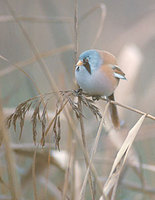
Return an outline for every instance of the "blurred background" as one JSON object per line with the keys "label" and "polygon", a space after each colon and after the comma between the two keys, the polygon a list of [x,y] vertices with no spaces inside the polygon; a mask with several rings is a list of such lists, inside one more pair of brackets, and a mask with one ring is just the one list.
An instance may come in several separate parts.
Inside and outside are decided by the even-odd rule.
{"label": "blurred background", "polygon": [[[125,73],[128,81],[121,81],[116,91],[116,100],[120,103],[128,105],[150,114],[155,115],[155,17],[155,0],[113,0],[109,1],[93,0],[77,0],[78,8],[78,28],[75,32],[74,22],[76,1],[70,0],[43,0],[20,0],[10,0],[12,1],[0,0],[0,89],[1,101],[5,117],[12,113],[17,105],[26,100],[39,94],[38,91],[43,94],[52,91],[56,92],[56,87],[60,90],[67,90],[75,88],[74,72],[75,58],[75,43],[78,44],[78,55],[83,51],[92,48],[108,50],[118,58],[118,64]],[[48,147],[39,151],[36,161],[36,175],[37,183],[34,187],[34,177],[32,174],[34,149],[32,129],[29,115],[26,119],[21,140],[19,140],[19,130],[17,125],[17,132],[15,133],[12,127],[9,131],[11,139],[12,150],[15,152],[16,166],[16,170],[21,187],[22,199],[60,199],[63,192],[67,163],[66,156],[68,158],[73,137],[70,129],[66,122],[66,118],[62,117],[62,129],[60,145],[61,152],[57,152],[54,145],[54,137],[52,140],[47,137],[47,142],[52,144],[52,150],[48,151]],[[134,143],[132,154],[134,161],[129,161],[124,170],[116,194],[116,199],[155,199],[155,126],[154,120],[146,119]],[[94,160],[94,164],[99,174],[101,181],[104,182],[108,176],[116,154],[128,132],[140,117],[140,115],[125,109],[119,107],[119,114],[123,125],[122,130],[120,135],[113,135],[109,134],[104,130],[99,143],[96,155]],[[88,149],[88,153],[92,146],[97,130],[99,122],[94,117],[88,110],[84,110],[86,117],[84,120],[85,126]],[[7,186],[8,178],[4,153],[3,150],[0,154],[1,158],[0,167],[0,189],[0,199],[10,199],[10,192]],[[79,187],[81,186],[85,169],[85,164],[82,152],[75,141],[75,156],[76,167],[79,174]],[[54,94],[48,105],[50,115],[55,111],[56,98]],[[135,161],[141,164],[140,174],[141,180],[135,172],[132,165]],[[79,199],[72,194],[72,188],[69,181],[67,192],[67,199]],[[52,155],[56,160],[49,164],[48,160],[50,151],[54,152]],[[91,199],[88,185],[85,199]],[[37,141],[40,142],[40,125],[38,125],[38,132]],[[100,194],[97,187],[96,192],[95,199],[99,199]],[[77,120],[74,115],[76,128],[80,131]],[[65,166],[58,161],[65,159]],[[77,40],[75,38],[77,30]]]}

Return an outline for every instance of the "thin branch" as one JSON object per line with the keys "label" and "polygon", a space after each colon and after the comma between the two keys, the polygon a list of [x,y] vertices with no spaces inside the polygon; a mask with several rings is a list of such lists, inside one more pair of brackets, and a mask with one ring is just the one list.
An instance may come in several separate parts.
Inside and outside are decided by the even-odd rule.
{"label": "thin branch", "polygon": [[151,120],[155,120],[155,116],[154,116],[150,114],[148,114],[142,111],[129,106],[121,104],[115,101],[109,100],[103,97],[101,97],[101,99],[108,102],[109,101],[111,103],[119,106],[127,109],[142,115],[144,115],[148,118],[153,119]]}

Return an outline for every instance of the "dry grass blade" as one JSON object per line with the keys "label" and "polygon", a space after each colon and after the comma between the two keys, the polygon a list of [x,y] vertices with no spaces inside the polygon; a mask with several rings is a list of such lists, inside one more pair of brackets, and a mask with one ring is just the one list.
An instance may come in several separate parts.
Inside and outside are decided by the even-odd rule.
{"label": "dry grass blade", "polygon": [[[51,97],[51,95],[56,93],[51,92],[41,95],[36,96],[25,101],[17,106],[14,113],[10,115],[7,119],[7,124],[9,128],[12,124],[16,132],[16,128],[17,120],[19,120],[20,130],[19,138],[21,138],[22,133],[26,114],[30,109],[33,105],[35,107],[33,111],[31,119],[33,128],[33,138],[35,145],[36,143],[37,128],[37,124],[38,120],[41,124],[42,128],[42,133],[41,144],[45,146],[45,137],[49,131],[53,124],[53,132],[55,133],[56,145],[59,148],[60,135],[61,131],[61,124],[60,115],[64,109],[68,102],[69,104],[76,115],[77,119],[80,120],[80,114],[83,118],[84,116],[81,111],[78,107],[78,103],[76,101],[77,96],[83,104],[83,105],[87,107],[94,115],[97,118],[101,118],[102,116],[100,112],[98,107],[94,105],[94,101],[88,98],[88,95],[82,93],[78,91],[73,90],[69,90],[67,91],[61,91],[56,95],[58,96],[59,94],[60,98],[57,101],[55,114],[52,119],[48,124],[48,126],[46,122],[47,120],[47,107],[48,101]],[[120,104],[114,101],[110,101],[110,103],[113,103],[122,107],[132,110],[141,114],[145,114],[145,116],[154,119],[154,116],[145,113],[136,109],[131,108],[131,107]],[[44,101],[43,108],[41,116],[40,115],[40,109],[42,101]],[[102,98],[100,98],[106,101],[108,101],[106,99]]]}
{"label": "dry grass blade", "polygon": [[77,61],[78,47],[78,0],[74,0],[75,5],[74,16],[74,59],[75,65]]}
{"label": "dry grass blade", "polygon": [[44,176],[39,176],[39,182],[41,183],[42,187],[47,187],[49,194],[51,194],[54,199],[58,200],[62,200],[62,196],[61,192],[56,186],[56,185],[49,180],[43,177]]}
{"label": "dry grass blade", "polygon": [[90,110],[95,116],[97,119],[98,117],[101,118],[102,116],[98,108],[98,107],[95,106],[93,101],[89,99],[85,98],[84,102],[82,97],[82,102],[83,102],[85,106],[87,106]]}
{"label": "dry grass blade", "polygon": [[47,119],[46,121],[47,106],[47,101],[46,103],[43,110],[42,115],[40,119],[42,127],[42,143],[41,143],[43,147],[45,144],[45,135],[46,123]]}
{"label": "dry grass blade", "polygon": [[69,103],[69,104],[74,112],[75,112],[77,118],[79,119],[80,114],[83,118],[84,116],[78,108],[78,104],[71,98],[78,97],[79,97],[84,105],[89,108],[92,113],[97,117],[101,118],[102,117],[101,113],[100,113],[98,108],[95,106],[93,101],[89,99],[85,96],[81,94],[80,95],[77,91],[71,90],[67,90],[69,91],[59,91],[60,97],[57,101],[56,111],[55,115],[48,125],[47,129],[46,127],[45,135],[45,137],[48,133],[53,124],[55,123],[54,129],[54,133],[55,131],[57,120],[58,115],[63,111],[67,103]]}
{"label": "dry grass blade", "polygon": [[[85,189],[88,176],[90,168],[90,164],[92,163],[94,156],[96,152],[97,147],[99,139],[102,129],[104,121],[104,118],[106,114],[109,107],[110,103],[108,102],[105,108],[104,113],[99,126],[95,140],[92,150],[91,156],[90,158],[90,162],[87,169],[85,177],[83,183],[80,194],[80,200],[83,199],[83,192]],[[106,199],[105,195],[104,198],[105,199]]]}
{"label": "dry grass blade", "polygon": [[60,116],[58,116],[58,128],[57,141],[56,140],[58,147],[58,148],[60,151],[59,142],[61,138],[61,131],[60,120]]}
{"label": "dry grass blade", "polygon": [[36,145],[36,141],[37,129],[36,131],[37,123],[37,116],[40,121],[40,119],[39,110],[41,102],[42,101],[38,102],[38,104],[36,104],[33,115],[32,116],[32,120],[31,118],[32,124],[33,129],[32,127],[33,133],[33,140]]}
{"label": "dry grass blade", "polygon": [[[8,108],[5,107],[3,108],[4,114],[7,118],[8,117],[14,113],[16,108],[13,107],[11,108],[12,107]],[[31,120],[32,116],[34,112],[34,109],[32,108],[31,107],[27,113],[26,112],[25,120]],[[54,117],[54,111],[50,111],[49,109],[48,113],[48,117],[49,119]],[[41,116],[43,111],[43,109],[40,109],[39,116]],[[64,116],[62,114],[62,120],[65,120]]]}
{"label": "dry grass blade", "polygon": [[[84,123],[82,115],[80,113],[79,118],[81,133],[82,143],[83,147],[85,150],[85,151],[87,154],[89,156],[86,139],[85,132]],[[90,172],[88,174],[89,178],[89,182],[90,192],[92,199],[96,198],[94,196],[94,191],[93,187],[92,176]],[[78,107],[82,114],[82,105],[80,95],[78,97]],[[89,163],[86,159],[86,158],[84,155],[86,167],[88,167]],[[83,192],[82,200],[85,199],[85,189]]]}
{"label": "dry grass blade", "polygon": [[34,199],[37,200],[38,200],[37,189],[36,184],[37,186],[36,181],[36,173],[35,175],[36,169],[35,170],[36,160],[36,153],[37,153],[35,148],[33,159],[32,173],[33,180],[33,184],[34,194]]}
{"label": "dry grass blade", "polygon": [[21,117],[20,122],[20,130],[19,139],[21,139],[21,137],[24,125],[25,117],[26,114],[29,110],[32,104],[31,102],[27,104],[23,109],[20,117]]}
{"label": "dry grass blade", "polygon": [[96,118],[100,117],[98,118],[102,118],[102,116],[98,108],[98,106],[97,108],[94,104],[94,101],[90,99],[89,100],[86,96],[79,93],[79,94],[75,91],[74,90],[73,95],[77,96],[77,94],[83,104],[87,107],[89,108],[89,109],[95,116]]}
{"label": "dry grass blade", "polygon": [[38,63],[42,69],[43,69],[48,81],[49,81],[50,84],[53,90],[58,92],[57,84],[56,84],[54,79],[51,74],[50,71],[45,63],[43,59],[41,59],[40,54],[40,53],[37,47],[33,42],[29,36],[29,35],[25,28],[24,27],[16,17],[16,14],[9,1],[8,0],[4,1],[6,2],[7,6],[15,21],[18,25],[22,32],[30,47],[34,55],[37,59]]}
{"label": "dry grass blade", "polygon": [[[138,132],[146,116],[147,115],[143,115],[134,126],[129,132],[127,137],[126,138],[121,148],[117,154],[117,155],[114,162],[109,176],[104,186],[103,190],[106,196],[107,195],[108,195],[111,190],[117,182],[119,176],[121,172],[127,157],[129,151]],[[100,200],[103,198],[101,196]]]}
{"label": "dry grass blade", "polygon": [[[16,132],[16,128],[17,120],[19,120],[20,129],[19,140],[21,137],[24,125],[25,118],[26,114],[34,104],[35,107],[34,110],[33,110],[31,119],[32,123],[33,139],[33,140],[36,145],[37,125],[37,121],[41,122],[42,128],[42,133],[43,137],[45,135],[46,119],[46,112],[48,100],[47,102],[46,97],[54,93],[48,93],[44,95],[45,96],[41,95],[37,96],[29,99],[20,104],[16,107],[15,112],[8,117],[6,122],[9,129],[11,125],[12,124],[14,128],[15,133]],[[42,101],[46,101],[45,102],[44,108],[42,112],[42,116],[40,116],[40,109]]]}
{"label": "dry grass blade", "polygon": [[[69,114],[71,113],[66,112],[66,116],[71,129],[72,129],[73,133],[75,136],[77,141],[80,146],[80,148],[81,148],[87,162],[88,164],[89,162],[89,156],[87,151],[85,151],[85,149],[82,143],[81,138],[79,134],[79,132],[76,127],[75,122],[73,120],[71,115]],[[98,176],[95,168],[94,167],[93,163],[90,163],[90,168],[93,175],[96,181],[96,183],[101,194],[102,194],[102,185],[98,179]]]}
{"label": "dry grass blade", "polygon": [[96,5],[89,10],[84,14],[83,15],[79,20],[79,24],[83,22],[83,19],[84,21],[87,17],[98,9],[101,8],[101,4],[103,3],[100,3]]}
{"label": "dry grass blade", "polygon": [[[75,175],[71,173],[72,171],[72,169],[74,169],[73,172],[75,172],[74,166],[75,146],[75,141],[72,141],[72,145],[70,151],[70,153],[66,169],[65,174],[65,178],[63,187],[62,200],[65,200],[67,196],[67,192],[69,185],[69,179],[71,175],[73,176]],[[74,192],[73,193],[73,199],[74,197]],[[72,187],[74,184],[73,182],[73,184]],[[72,189],[74,190],[74,188]]]}
{"label": "dry grass blade", "polygon": [[9,187],[5,182],[1,176],[0,177],[0,182],[1,186],[5,187],[8,191]]}
{"label": "dry grass blade", "polygon": [[[59,150],[60,132],[61,134],[60,121],[60,114],[63,110],[68,102],[68,99],[66,100],[65,96],[62,101],[62,99],[58,99],[56,107],[56,112],[54,117],[50,122],[48,126],[45,131],[44,136],[46,136],[47,135],[49,131],[53,124],[53,131],[55,135],[56,144],[56,148],[57,146]],[[44,138],[42,136],[41,141],[42,144],[44,139]]]}
{"label": "dry grass blade", "polygon": [[[10,129],[10,127],[12,123],[15,131],[16,133],[16,127],[17,121],[19,118],[20,129],[19,140],[21,137],[24,125],[25,117],[26,113],[29,111],[33,104],[35,104],[35,108],[31,118],[32,123],[33,127],[33,137],[35,144],[36,142],[36,138],[37,132],[36,130],[37,120],[41,121],[43,126],[44,126],[45,119],[44,118],[42,119],[41,120],[39,111],[43,98],[46,97],[46,94],[44,97],[41,95],[27,100],[17,106],[15,112],[8,117],[7,120],[7,125]],[[32,101],[37,100],[38,102],[36,104]],[[46,114],[44,110],[43,109],[43,113]],[[43,107],[46,108],[46,105]],[[39,100],[37,99],[40,98]]]}
{"label": "dry grass blade", "polygon": [[[41,144],[44,145],[45,145],[45,137],[46,135],[53,123],[55,124],[53,129],[56,137],[56,142],[57,146],[59,146],[60,136],[61,131],[60,122],[60,118],[59,116],[62,111],[67,103],[68,103],[68,99],[70,98],[71,93],[69,92],[64,92],[63,97],[61,102],[60,98],[57,102],[57,106],[56,113],[52,120],[48,126],[46,129],[46,127],[47,115],[46,117],[47,111],[47,107],[48,101],[51,97],[48,96],[53,94],[53,92],[45,94],[37,96],[29,99],[25,101],[17,106],[14,113],[10,115],[7,119],[7,125],[10,129],[11,124],[13,125],[14,129],[15,133],[16,132],[16,128],[17,120],[19,120],[20,126],[20,134],[19,138],[21,138],[21,135],[23,130],[25,118],[26,113],[27,113],[32,106],[33,105],[35,106],[31,119],[32,123],[33,139],[33,140],[36,145],[37,126],[37,124],[38,120],[41,124],[42,128],[42,133]],[[44,107],[43,108],[42,114],[40,117],[40,109],[42,101],[43,100],[45,101],[45,105],[43,104]],[[48,98],[47,100],[46,97],[48,97]],[[71,103],[74,104],[74,103],[75,102]],[[79,112],[77,111],[76,111],[77,113]]]}
{"label": "dry grass blade", "polygon": [[77,118],[79,118],[79,114],[81,114],[83,117],[83,115],[78,108],[78,104],[75,102],[74,102],[69,96],[68,101],[71,107],[74,111],[76,115]]}
{"label": "dry grass blade", "polygon": [[1,103],[0,104],[0,138],[3,138],[3,140],[5,147],[5,157],[7,162],[8,174],[8,178],[10,186],[10,190],[12,198],[16,200],[21,199],[21,194],[20,185],[19,185],[16,173],[15,166],[15,161],[13,153],[11,147],[11,143],[9,135],[5,127],[5,123]]}
{"label": "dry grass blade", "polygon": [[95,40],[94,40],[91,48],[93,48],[94,47],[102,32],[104,22],[106,14],[106,8],[105,4],[101,3],[100,5],[101,11],[101,17],[98,30],[96,35]]}
{"label": "dry grass blade", "polygon": [[[13,69],[17,69],[23,73],[27,78],[31,80],[34,86],[39,94],[42,95],[40,91],[40,90],[35,82],[27,72],[26,72],[22,69],[21,68],[21,67],[16,64],[12,65],[14,66]],[[7,61],[7,63],[10,63],[8,59],[2,56],[0,56],[1,59],[5,61]],[[3,72],[1,73],[0,71],[0,78],[2,74],[3,77]],[[7,71],[5,68],[4,72],[6,70]],[[9,69],[10,71],[10,68]]]}
{"label": "dry grass blade", "polygon": [[[69,44],[58,48],[52,49],[52,50],[40,53],[39,54],[39,58],[35,56],[32,57],[26,60],[22,61],[19,62],[9,66],[2,70],[0,70],[0,77],[2,77],[18,69],[20,69],[26,66],[34,63],[40,58],[47,58],[47,57],[56,55],[73,49],[73,44]],[[7,61],[8,63],[8,60],[1,55],[0,56],[1,59]]]}
{"label": "dry grass blade", "polygon": [[142,186],[135,183],[127,181],[123,181],[123,186],[132,191],[135,191],[139,193],[144,193],[150,195],[155,195],[155,188],[153,187],[152,187],[145,185],[145,187],[144,188],[140,187]]}
{"label": "dry grass blade", "polygon": [[[12,123],[14,127],[14,129],[16,132],[16,124],[18,117],[20,121],[21,120],[24,120],[25,118],[26,111],[27,113],[32,105],[33,100],[35,100],[41,96],[37,96],[33,98],[31,98],[23,102],[17,106],[14,113],[13,113],[9,116],[8,117],[6,122],[9,129]],[[22,126],[23,126],[25,125],[21,123]],[[24,127],[20,127],[22,128]],[[34,111],[35,113],[35,110]]]}
{"label": "dry grass blade", "polygon": [[60,116],[56,114],[55,121],[54,119],[53,131],[55,135],[55,144],[59,151],[60,149],[59,145],[60,137]]}
{"label": "dry grass blade", "polygon": [[5,60],[3,61],[8,61],[6,58],[1,55],[0,54],[0,59]]}
{"label": "dry grass blade", "polygon": [[[72,18],[68,17],[52,17],[36,16],[17,16],[16,18],[21,21],[35,23],[33,22],[38,23],[72,23]],[[8,15],[1,15],[0,18],[0,22],[14,22],[14,18],[12,16]]]}
{"label": "dry grass blade", "polygon": [[21,138],[21,134],[23,129],[24,123],[26,112],[28,112],[32,104],[29,100],[26,101],[18,105],[14,113],[10,115],[7,119],[7,126],[10,127],[12,122],[12,124],[13,124],[15,132],[16,132],[16,124],[18,118],[20,122],[20,134],[19,138]]}

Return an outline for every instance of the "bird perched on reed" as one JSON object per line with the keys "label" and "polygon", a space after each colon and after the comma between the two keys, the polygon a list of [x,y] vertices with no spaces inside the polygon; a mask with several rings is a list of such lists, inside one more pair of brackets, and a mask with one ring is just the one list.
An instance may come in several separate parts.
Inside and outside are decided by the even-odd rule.
{"label": "bird perched on reed", "polygon": [[[126,80],[125,75],[119,67],[118,67],[116,58],[110,53],[106,51],[92,49],[90,50],[84,51],[79,57],[79,59],[76,65],[75,72],[75,77],[77,82],[81,89],[88,93],[89,95],[96,96],[105,96],[110,100],[115,100],[114,97],[114,92],[116,88],[118,85],[120,79]],[[117,109],[115,105],[114,104],[110,104],[110,112],[112,121],[115,128],[118,128],[120,125]]]}

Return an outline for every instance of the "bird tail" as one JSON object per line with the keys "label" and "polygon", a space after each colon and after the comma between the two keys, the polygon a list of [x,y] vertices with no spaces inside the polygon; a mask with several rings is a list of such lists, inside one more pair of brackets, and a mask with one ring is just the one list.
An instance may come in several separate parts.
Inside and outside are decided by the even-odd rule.
{"label": "bird tail", "polygon": [[[119,128],[120,127],[120,123],[118,115],[117,108],[115,104],[110,104],[109,110],[110,108],[110,114],[112,122],[115,128]],[[112,95],[111,95],[107,98],[110,98],[108,99],[114,101],[115,100],[114,95],[113,93]]]}

